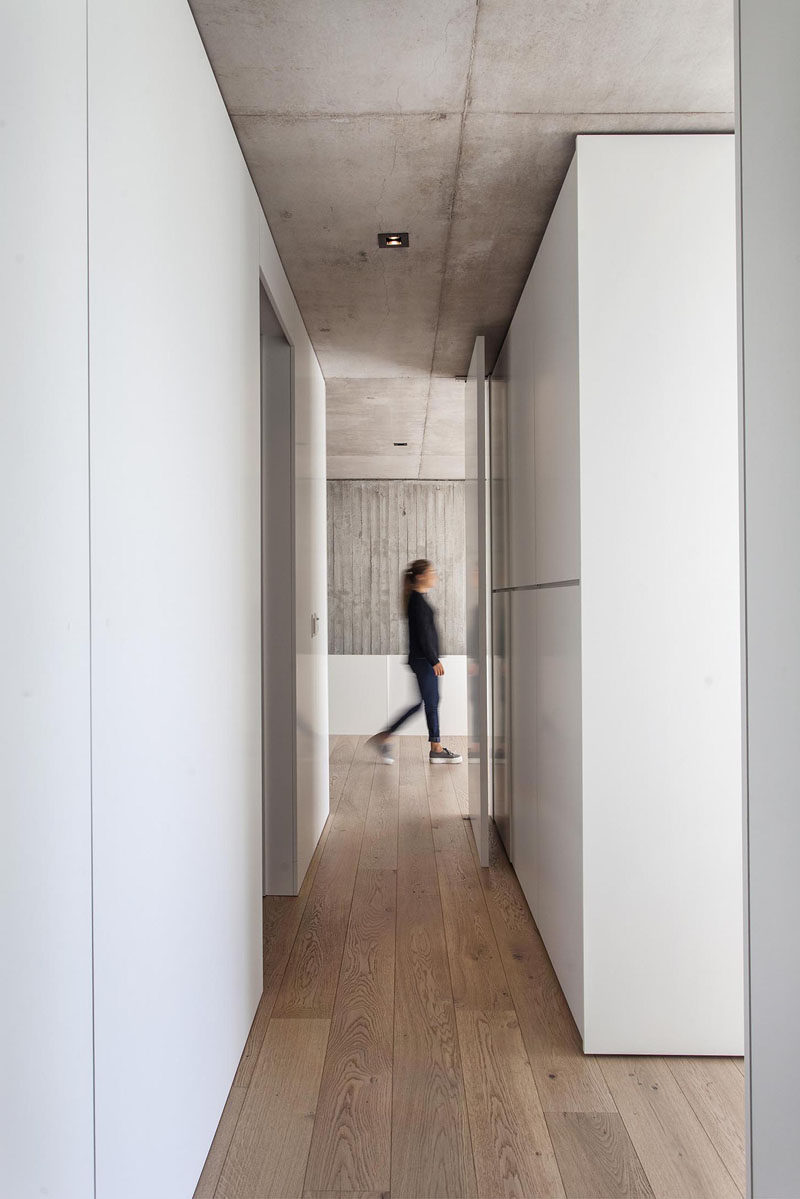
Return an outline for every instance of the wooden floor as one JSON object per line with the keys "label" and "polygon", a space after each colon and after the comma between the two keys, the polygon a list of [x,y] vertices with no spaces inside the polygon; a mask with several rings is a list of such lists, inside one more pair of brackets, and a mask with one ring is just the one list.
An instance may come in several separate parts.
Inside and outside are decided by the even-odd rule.
{"label": "wooden floor", "polygon": [[466,810],[466,766],[429,768],[424,740],[400,736],[395,766],[377,764],[361,738],[332,739],[330,817],[299,897],[264,901],[264,994],[194,1199],[321,1199],[345,1194],[353,1199],[529,1196],[577,1199],[653,1196],[657,1199],[734,1199],[744,1192],[744,1082],[740,1059],[587,1057],[512,869],[495,841],[489,870],[479,869]]}

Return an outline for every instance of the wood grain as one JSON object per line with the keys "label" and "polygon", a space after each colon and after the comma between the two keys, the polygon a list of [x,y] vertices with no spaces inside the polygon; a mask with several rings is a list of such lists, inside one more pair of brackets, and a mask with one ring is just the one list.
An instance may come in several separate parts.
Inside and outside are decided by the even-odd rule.
{"label": "wood grain", "polygon": [[463,817],[465,767],[430,770],[423,738],[404,737],[395,767],[377,766],[362,737],[332,740],[332,811],[300,895],[265,899],[265,992],[196,1193],[196,1199],[263,1199],[304,1194],[306,1199],[465,1196],[566,1196],[576,1199],[623,1195],[676,1199],[738,1199],[743,1182],[742,1060],[584,1057],[578,1034],[525,900],[496,835],[491,837],[491,866],[480,869],[470,825]]}
{"label": "wood grain", "polygon": [[[554,1145],[559,1167],[568,1199],[652,1199],[653,1193],[619,1114],[606,1112],[590,1113],[572,1112],[556,1113],[546,1114],[547,1125]],[[687,1193],[673,1199],[691,1199]]]}
{"label": "wood grain", "polygon": [[[398,891],[391,1194],[405,1199],[472,1196],[477,1194],[465,1093],[456,1027],[427,797],[423,786],[401,782],[398,854]],[[401,779],[416,774],[411,747],[405,748],[405,738],[401,743]]]}
{"label": "wood grain", "polygon": [[479,1196],[555,1199],[565,1194],[553,1148],[514,1012],[478,1012],[459,1009],[456,1016],[462,1059]]}
{"label": "wood grain", "polygon": [[670,1070],[740,1191],[744,1195],[746,1175],[745,1148],[745,1110],[744,1080],[734,1060],[727,1058],[697,1058],[677,1057],[666,1059]]}
{"label": "wood grain", "polygon": [[272,1019],[269,1025],[217,1189],[219,1199],[301,1199],[317,1098],[328,1036],[329,1021],[316,1019],[294,1020]]}
{"label": "wood grain", "polygon": [[390,1199],[389,1192],[363,1192],[365,1191],[353,1192],[325,1191],[323,1192],[305,1190],[304,1195],[304,1199]]}
{"label": "wood grain", "polygon": [[487,910],[480,879],[471,853],[466,826],[454,792],[449,768],[426,766],[426,777],[442,909],[444,921],[454,1001],[456,1005],[484,1011],[494,1009],[505,1011],[513,1006],[491,921]]}
{"label": "wood grain", "polygon": [[194,1193],[193,1199],[214,1199],[220,1177],[246,1096],[247,1087],[233,1086],[230,1091],[208,1155]]}
{"label": "wood grain", "polygon": [[357,869],[364,823],[375,763],[354,761],[350,769],[348,785],[339,802],[273,1011],[273,1016],[279,1018],[299,1017],[330,1018],[332,1014]]}
{"label": "wood grain", "polygon": [[331,738],[330,769],[331,790],[329,815],[297,896],[265,896],[263,902],[263,967],[264,989],[234,1080],[233,1087],[248,1086],[275,1003],[289,958],[318,869],[321,858],[358,744],[359,738]]}
{"label": "wood grain", "polygon": [[473,856],[481,882],[531,1066],[545,1112],[581,1111],[585,1112],[616,1111],[616,1106],[597,1062],[583,1054],[581,1039],[517,879],[508,861],[493,825],[490,831],[490,867],[481,869],[471,829],[469,835]]}
{"label": "wood grain", "polygon": [[739,1199],[739,1190],[681,1091],[664,1059],[636,1057],[604,1057],[599,1060],[607,1082],[657,1199]]}
{"label": "wood grain", "polygon": [[390,1184],[396,874],[394,870],[361,870],[358,876],[329,1039],[306,1180],[307,1190],[388,1191]]}
{"label": "wood grain", "polygon": [[397,863],[398,798],[399,794],[399,764],[396,760],[391,766],[380,763],[376,765],[372,781],[368,813],[363,838],[359,865],[359,869],[386,870],[396,869]]}

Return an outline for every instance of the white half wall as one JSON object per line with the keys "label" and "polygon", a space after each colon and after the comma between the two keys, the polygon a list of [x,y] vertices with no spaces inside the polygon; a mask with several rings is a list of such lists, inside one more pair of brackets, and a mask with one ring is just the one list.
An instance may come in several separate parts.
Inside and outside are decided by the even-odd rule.
{"label": "white half wall", "polygon": [[[372,735],[420,700],[415,678],[403,655],[330,655],[328,659],[330,718],[330,732],[334,735]],[[465,655],[442,656],[445,674],[440,680],[440,728],[443,736],[465,736],[467,732],[467,661]],[[425,717],[422,711],[413,716],[396,734],[427,736]]]}
{"label": "white half wall", "polygon": [[0,1191],[13,1199],[87,1199],[93,1188],[92,1073],[90,713],[89,706],[89,541],[87,439],[86,18],[84,0],[11,0],[3,6],[3,36],[0,40],[0,144],[2,148],[0,370],[0,536],[3,549],[0,627],[0,890],[0,955],[4,979],[0,999]]}

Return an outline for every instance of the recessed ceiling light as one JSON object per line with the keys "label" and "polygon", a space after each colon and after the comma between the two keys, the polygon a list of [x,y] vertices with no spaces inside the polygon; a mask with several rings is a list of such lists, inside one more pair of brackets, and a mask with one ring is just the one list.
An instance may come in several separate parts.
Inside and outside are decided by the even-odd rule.
{"label": "recessed ceiling light", "polygon": [[378,243],[380,248],[403,248],[409,246],[409,234],[405,232],[397,233],[378,233]]}

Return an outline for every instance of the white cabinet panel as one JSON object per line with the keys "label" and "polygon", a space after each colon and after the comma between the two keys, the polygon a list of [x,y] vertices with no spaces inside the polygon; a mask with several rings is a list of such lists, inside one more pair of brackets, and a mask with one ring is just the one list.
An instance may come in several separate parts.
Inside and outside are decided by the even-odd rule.
{"label": "white cabinet panel", "polygon": [[[600,1053],[738,1053],[743,1041],[738,477],[733,142],[729,136],[583,137],[499,359],[508,451],[507,506],[511,587],[511,611],[511,855],[588,1050]],[[579,586],[548,586],[579,578]]]}
{"label": "white cabinet panel", "polygon": [[511,681],[511,728],[513,795],[510,821],[513,864],[579,1028],[582,1024],[583,995],[582,961],[581,876],[580,613],[579,589],[574,586],[511,592],[511,631],[513,651]]}
{"label": "white cabinet panel", "polygon": [[527,590],[510,593],[511,641],[512,650],[510,700],[511,713],[512,783],[513,789],[510,818],[511,859],[534,917],[538,911],[538,872],[537,849],[538,835],[536,710],[536,591]]}
{"label": "white cabinet panel", "polygon": [[532,330],[533,316],[533,290],[530,279],[520,300],[515,319],[499,360],[500,369],[506,382],[506,395],[508,446],[507,460],[508,464],[508,557],[507,578],[509,586],[525,586],[536,583],[535,537],[534,442],[534,350]]}
{"label": "white cabinet panel", "polygon": [[489,679],[490,573],[489,483],[491,471],[489,459],[489,410],[485,371],[485,340],[481,335],[475,341],[465,388],[465,531],[468,686],[468,717],[470,745],[475,751],[470,758],[468,771],[470,816],[482,866],[489,866],[488,832],[489,786],[488,738],[489,734]]}
{"label": "white cabinet panel", "polygon": [[490,465],[491,585],[494,589],[508,586],[508,458],[507,435],[507,387],[502,372],[502,354],[492,378],[489,389]]}
{"label": "white cabinet panel", "polygon": [[492,621],[492,731],[491,742],[493,813],[498,832],[508,852],[511,857],[511,797],[510,774],[510,624],[511,592],[494,592],[492,599],[493,616]]}
{"label": "white cabinet panel", "polygon": [[577,164],[573,159],[531,273],[533,306],[532,321],[536,332],[533,357],[534,423],[535,560],[537,584],[579,578],[579,463],[578,420],[579,404]]}
{"label": "white cabinet panel", "polygon": [[538,810],[536,846],[538,888],[537,923],[579,1029],[583,1030],[582,845],[580,639],[580,592],[577,586],[547,588],[534,592],[536,629],[535,675],[536,679],[536,786]]}
{"label": "white cabinet panel", "polygon": [[[581,301],[581,470],[587,1047],[599,1052],[740,1053],[743,1038],[738,483],[733,139],[714,135],[694,137],[580,139]],[[621,987],[629,998],[626,1012],[616,1002]],[[614,278],[614,301],[609,304],[608,279]],[[692,183],[676,189],[676,177]]]}

